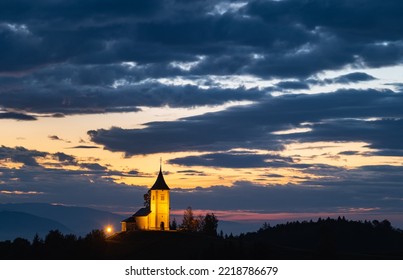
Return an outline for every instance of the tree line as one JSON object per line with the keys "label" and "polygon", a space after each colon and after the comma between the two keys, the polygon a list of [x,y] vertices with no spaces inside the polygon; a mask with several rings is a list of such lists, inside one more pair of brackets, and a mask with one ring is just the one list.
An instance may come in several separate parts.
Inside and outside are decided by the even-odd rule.
{"label": "tree line", "polygon": [[340,217],[336,219],[327,218],[314,221],[296,221],[272,226],[266,222],[258,231],[220,238],[217,234],[218,219],[212,213],[196,216],[190,207],[184,211],[183,221],[177,227],[177,231],[142,231],[122,232],[107,238],[103,230],[94,230],[82,238],[71,234],[63,234],[57,230],[50,231],[43,239],[37,236],[31,241],[17,237],[14,241],[6,241],[0,242],[0,259],[403,259],[403,231],[393,227],[388,220],[378,221],[353,221]]}
{"label": "tree line", "polygon": [[211,236],[217,236],[218,218],[212,213],[208,213],[204,216],[200,215],[199,216],[195,216],[191,207],[189,206],[184,212],[182,223],[178,226],[175,218],[169,227],[173,230],[178,230],[188,232],[195,232]]}
{"label": "tree line", "polygon": [[101,230],[94,230],[83,237],[78,237],[73,234],[64,234],[58,230],[51,230],[44,239],[35,234],[32,242],[23,238],[17,238],[12,241],[9,240],[0,242],[0,259],[84,259],[98,259],[105,251],[107,245],[105,232]]}

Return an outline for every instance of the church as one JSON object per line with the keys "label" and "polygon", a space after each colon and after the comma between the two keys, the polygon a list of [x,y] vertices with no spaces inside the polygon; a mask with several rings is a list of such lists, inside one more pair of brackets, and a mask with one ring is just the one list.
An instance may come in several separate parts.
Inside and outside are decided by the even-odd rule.
{"label": "church", "polygon": [[145,203],[145,207],[140,209],[134,214],[130,217],[126,219],[121,222],[122,227],[122,231],[147,230],[169,230],[170,214],[170,189],[166,183],[164,179],[162,171],[162,167],[160,165],[160,170],[157,178],[154,184],[148,192],[148,193],[144,195]]}

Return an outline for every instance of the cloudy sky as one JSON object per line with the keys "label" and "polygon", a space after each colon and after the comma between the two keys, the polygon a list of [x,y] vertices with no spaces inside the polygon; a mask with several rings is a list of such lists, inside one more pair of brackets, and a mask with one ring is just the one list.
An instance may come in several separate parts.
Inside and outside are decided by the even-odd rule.
{"label": "cloudy sky", "polygon": [[0,0],[0,203],[41,202],[92,207],[117,212],[132,212],[141,207],[143,194],[154,183],[161,156],[166,179],[172,190],[172,211],[180,214],[188,205],[198,210],[215,212],[223,219],[244,221],[311,218],[342,215],[359,219],[389,219],[398,226],[403,226],[403,103],[403,16],[403,2],[399,0],[280,0],[221,1],[217,0],[35,0]]}

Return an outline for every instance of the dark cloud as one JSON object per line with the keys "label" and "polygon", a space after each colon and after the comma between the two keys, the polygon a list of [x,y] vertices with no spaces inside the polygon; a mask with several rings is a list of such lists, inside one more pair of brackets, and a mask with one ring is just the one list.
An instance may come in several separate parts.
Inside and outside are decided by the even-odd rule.
{"label": "dark cloud", "polygon": [[12,119],[22,121],[30,121],[37,120],[37,118],[31,115],[21,113],[11,112],[0,112],[0,119]]}
{"label": "dark cloud", "polygon": [[311,78],[306,80],[306,83],[310,85],[318,85],[322,86],[332,84],[347,84],[345,85],[356,83],[376,80],[378,79],[364,72],[353,72],[344,75],[338,76],[334,78],[318,79]]}
{"label": "dark cloud", "polygon": [[231,89],[212,88],[208,89],[201,89],[200,87],[188,85],[174,87],[155,82],[151,82],[130,86],[115,89],[111,87],[99,88],[84,87],[80,88],[64,84],[50,84],[42,88],[36,88],[36,92],[29,88],[21,89],[17,95],[12,92],[5,92],[0,95],[0,104],[8,108],[23,110],[28,110],[32,112],[45,113],[61,112],[64,114],[122,112],[133,112],[141,110],[137,106],[145,106],[158,107],[162,106],[183,107],[222,104],[231,100],[258,100],[264,96],[266,92],[256,89],[247,90],[243,88]]}
{"label": "dark cloud", "polygon": [[[7,162],[21,163],[28,169],[34,167],[33,171],[38,172],[51,173],[55,170],[56,174],[61,169],[53,170],[52,167],[64,168],[68,166],[80,167],[81,171],[76,171],[77,175],[92,175],[97,174],[98,176],[100,171],[102,171],[104,176],[119,175],[118,172],[113,170],[109,173],[108,168],[97,163],[91,162],[78,161],[75,157],[61,152],[53,153],[43,152],[34,150],[30,150],[23,147],[18,147],[12,148],[4,146],[0,146],[0,160]],[[56,163],[48,161],[50,159],[57,161]],[[67,174],[70,171],[66,171]]]}
{"label": "dark cloud", "polygon": [[360,41],[371,38],[379,40],[395,40],[400,38],[396,24],[402,23],[402,19],[398,16],[403,7],[402,3],[398,1],[393,1],[381,2],[374,0],[366,0],[353,3],[347,0],[335,1],[320,1],[316,0],[300,1],[296,0],[280,1],[252,1],[246,7],[250,13],[258,16],[268,22],[287,21],[292,23],[303,22],[308,28],[323,28],[347,39],[355,41]]}
{"label": "dark cloud", "polygon": [[99,147],[97,146],[81,145],[77,146],[76,146],[69,148],[72,149],[99,149]]}
{"label": "dark cloud", "polygon": [[182,174],[188,176],[207,176],[207,174],[205,172],[196,170],[189,169],[187,170],[183,170],[177,171],[177,173]]}
{"label": "dark cloud", "polygon": [[276,84],[276,85],[278,88],[287,90],[294,89],[298,90],[301,89],[308,89],[310,88],[309,84],[305,83],[306,82],[294,81],[284,81]]}
{"label": "dark cloud", "polygon": [[84,20],[95,17],[106,18],[109,16],[142,16],[151,14],[157,9],[161,2],[159,1],[152,0],[145,2],[135,2],[127,0],[111,1],[113,0],[101,0],[99,1],[91,0],[83,2],[77,1],[59,1],[39,0],[34,3],[27,0],[17,0],[15,1],[3,1],[0,5],[1,10],[0,15],[4,20],[10,20],[15,22],[29,20],[49,19],[54,20],[60,19],[71,20]]}
{"label": "dark cloud", "polygon": [[175,164],[185,166],[204,166],[213,167],[236,168],[251,168],[274,167],[286,167],[290,166],[293,161],[291,158],[282,157],[278,155],[261,154],[232,152],[227,152],[223,153],[216,153],[206,154],[198,156],[188,156],[169,160],[169,164]]}
{"label": "dark cloud", "polygon": [[86,169],[94,171],[104,171],[108,169],[106,167],[101,165],[97,163],[82,163],[78,165],[81,166],[79,167]]}
{"label": "dark cloud", "polygon": [[341,155],[360,155],[361,153],[357,151],[344,151],[337,154]]}
{"label": "dark cloud", "polygon": [[[144,187],[131,187],[126,185],[114,183],[111,176],[127,176],[127,174],[113,170],[109,170],[104,166],[97,163],[78,161],[75,157],[59,152],[54,154],[33,150],[29,150],[22,147],[11,148],[2,146],[0,148],[0,161],[20,163],[24,165],[18,168],[0,166],[0,186],[1,196],[7,199],[8,202],[33,202],[60,203],[74,205],[86,206],[90,205],[104,207],[112,205],[116,205],[117,209],[123,209],[119,207],[129,208],[134,205],[142,206],[143,195],[146,191]],[[65,168],[73,166],[78,167],[78,169],[73,170]],[[122,202],[121,206],[115,204],[118,199]],[[56,163],[52,162],[45,163],[50,159],[58,161]]]}
{"label": "dark cloud", "polygon": [[53,118],[63,118],[66,116],[64,114],[60,113],[55,113],[51,115]]}
{"label": "dark cloud", "polygon": [[135,176],[137,176],[141,174],[138,170],[132,170],[128,172],[127,173],[127,174]]}
{"label": "dark cloud", "polygon": [[[143,187],[132,187],[125,185],[114,183],[108,176],[102,177],[102,170],[85,170],[72,171],[48,168],[44,169],[36,169],[26,166],[20,169],[12,169],[0,168],[1,179],[8,183],[0,186],[0,190],[5,191],[10,191],[10,194],[1,193],[2,197],[7,199],[8,202],[32,202],[57,203],[98,208],[108,208],[112,206],[118,211],[135,211],[143,205],[143,195],[147,190]],[[16,195],[11,192],[18,191],[25,192],[25,195]]]}
{"label": "dark cloud", "polygon": [[197,209],[236,210],[249,210],[254,209],[255,212],[263,213],[312,212],[316,213],[327,212],[335,213],[339,212],[346,213],[355,209],[370,209],[374,212],[381,212],[385,216],[390,212],[402,210],[401,200],[402,194],[401,182],[402,174],[402,166],[364,166],[356,169],[348,170],[342,168],[336,169],[325,169],[319,172],[326,176],[320,179],[312,180],[306,180],[297,185],[290,184],[286,185],[273,185],[269,187],[254,184],[250,182],[237,182],[231,187],[215,186],[208,188],[197,188],[189,192],[185,190],[173,189],[172,203],[184,208],[189,205]]}
{"label": "dark cloud", "polygon": [[[309,89],[309,84],[300,81],[323,71],[341,69],[347,66],[358,67],[377,67],[401,64],[403,56],[403,39],[399,28],[402,24],[400,13],[402,6],[398,1],[365,0],[352,2],[345,0],[328,2],[319,0],[299,1],[294,0],[276,1],[253,0],[243,3],[238,2],[204,1],[154,0],[146,1],[110,0],[94,1],[57,1],[39,0],[34,3],[24,0],[4,1],[0,4],[0,88],[0,105],[7,109],[54,114],[58,116],[99,112],[136,111],[138,106],[167,106],[180,107],[221,104],[233,100],[255,100],[261,96],[261,92],[253,91],[257,96],[242,89],[226,91],[221,88],[201,89],[198,80],[211,80],[213,76],[249,75],[265,79],[274,77],[295,79],[299,81],[280,81],[277,85],[279,89]],[[170,80],[178,77],[193,81],[195,86],[163,85],[156,80],[163,78]],[[363,73],[353,73],[338,79],[337,83],[350,83],[372,79]]]}
{"label": "dark cloud", "polygon": [[16,163],[23,163],[24,165],[31,166],[39,166],[36,159],[38,157],[44,157],[48,154],[47,153],[34,150],[29,150],[23,147],[20,147],[10,148],[2,145],[0,148],[0,160],[10,161]]}
{"label": "dark cloud", "polygon": [[403,119],[384,118],[379,120],[345,120],[329,121],[311,126],[314,129],[301,135],[297,135],[293,137],[309,142],[322,141],[361,141],[369,143],[368,147],[378,150],[394,150],[395,154],[403,151],[403,144],[400,140],[403,136],[403,132],[399,129],[403,126]]}
{"label": "dark cloud", "polygon": [[369,81],[376,80],[376,78],[372,76],[362,72],[353,72],[355,73],[351,73],[337,77],[333,79],[326,79],[325,81],[329,83],[339,83],[344,84],[355,83],[363,81]]}
{"label": "dark cloud", "polygon": [[62,141],[67,143],[71,143],[71,141],[67,140],[61,138],[56,135],[50,135],[47,137],[51,140],[58,141]]}
{"label": "dark cloud", "polygon": [[403,83],[388,83],[385,85],[391,85],[397,88],[401,91],[403,91]]}
{"label": "dark cloud", "polygon": [[[227,150],[232,148],[240,142],[244,143],[248,146],[249,140],[255,136],[260,136],[255,127],[244,127],[246,122],[229,122],[224,125],[212,125],[208,122],[201,122],[196,119],[188,119],[187,121],[166,123],[160,122],[150,123],[147,129],[124,129],[116,127],[109,129],[94,130],[87,132],[91,140],[98,144],[104,145],[106,149],[114,151],[122,151],[129,155],[143,154],[163,152],[196,151],[208,151]],[[268,140],[265,144],[268,147],[282,147],[276,142]],[[240,124],[244,130],[238,134],[235,132],[240,129]],[[256,140],[253,144],[257,145]],[[130,141],[131,145],[127,145]]]}
{"label": "dark cloud", "polygon": [[278,174],[271,173],[269,174],[262,175],[262,177],[273,178],[284,178],[285,176]]}
{"label": "dark cloud", "polygon": [[[88,132],[91,140],[98,144],[104,145],[106,149],[114,151],[122,151],[129,155],[165,152],[192,151],[226,151],[236,148],[247,148],[271,150],[277,150],[282,149],[282,144],[293,141],[307,142],[316,141],[363,141],[368,143],[369,147],[382,150],[389,149],[398,151],[402,149],[402,136],[401,128],[403,94],[389,91],[361,90],[340,90],[334,93],[314,94],[286,95],[275,97],[267,97],[264,101],[248,106],[234,107],[224,111],[186,118],[170,122],[156,122],[148,123],[146,128],[140,129],[124,129],[115,127],[107,130],[103,129]],[[310,128],[310,131],[302,133],[276,134],[276,132],[298,127]],[[191,158],[191,160],[200,162],[204,159]]]}
{"label": "dark cloud", "polygon": [[48,138],[52,140],[62,141],[64,140],[60,138],[56,135],[49,135]]}
{"label": "dark cloud", "polygon": [[[116,172],[120,174],[114,174],[117,175],[127,177],[154,177],[154,174],[153,174],[142,172],[137,169],[132,169],[134,170],[129,170],[131,171],[120,173],[122,172]],[[109,172],[112,173],[114,172]]]}
{"label": "dark cloud", "polygon": [[385,156],[399,157],[403,157],[403,152],[402,150],[398,150],[394,149],[383,148],[382,150],[375,151],[371,153],[367,153],[368,156],[368,154],[372,155]]}
{"label": "dark cloud", "polygon": [[61,152],[56,152],[58,153],[53,154],[57,159],[57,160],[61,162],[65,162],[73,164],[77,163],[76,162],[76,161],[75,157],[71,156]]}

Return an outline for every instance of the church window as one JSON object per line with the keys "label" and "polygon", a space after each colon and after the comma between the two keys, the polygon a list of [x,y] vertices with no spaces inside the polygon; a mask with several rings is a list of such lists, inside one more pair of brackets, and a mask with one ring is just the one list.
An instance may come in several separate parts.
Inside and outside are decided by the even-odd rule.
{"label": "church window", "polygon": [[161,196],[161,201],[164,201],[165,199],[165,197],[163,193]]}

